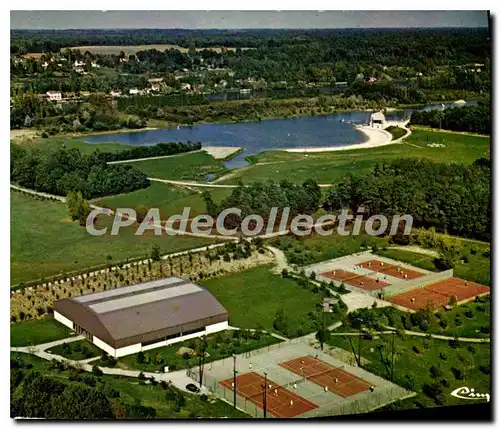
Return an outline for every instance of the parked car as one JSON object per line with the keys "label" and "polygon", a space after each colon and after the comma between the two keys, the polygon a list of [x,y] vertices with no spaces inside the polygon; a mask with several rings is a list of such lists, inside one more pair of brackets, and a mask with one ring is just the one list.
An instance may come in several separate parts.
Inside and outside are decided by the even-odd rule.
{"label": "parked car", "polygon": [[186,389],[191,392],[196,393],[197,393],[201,390],[195,385],[196,384],[190,383],[186,385]]}

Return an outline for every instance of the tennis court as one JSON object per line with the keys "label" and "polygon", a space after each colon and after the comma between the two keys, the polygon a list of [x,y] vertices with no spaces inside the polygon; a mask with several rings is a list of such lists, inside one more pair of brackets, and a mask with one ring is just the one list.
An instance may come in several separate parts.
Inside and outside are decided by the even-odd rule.
{"label": "tennis court", "polygon": [[[266,397],[266,411],[276,417],[285,418],[291,418],[319,407],[317,405],[303,398],[268,378],[266,387],[266,378],[255,372],[249,372],[236,377],[236,390],[238,394],[246,398],[264,410],[264,388],[267,388]],[[229,389],[234,391],[234,379],[230,378],[220,382],[220,384]]]}
{"label": "tennis court", "polygon": [[374,384],[369,383],[362,379],[338,367],[335,367],[315,357],[309,356],[303,356],[278,364],[296,374],[300,375],[309,380],[323,387],[326,391],[334,393],[345,398],[370,389],[371,385],[375,388]]}
{"label": "tennis court", "polygon": [[332,271],[321,273],[320,275],[327,278],[345,283],[362,289],[371,291],[383,288],[391,284],[377,278],[365,276],[365,275],[358,274],[342,269],[338,269]]}
{"label": "tennis court", "polygon": [[424,308],[430,305],[432,309],[437,309],[448,304],[452,296],[455,296],[458,303],[472,299],[479,295],[489,293],[490,289],[489,287],[455,277],[451,277],[434,283],[429,284],[421,288],[414,289],[410,291],[387,298],[387,300],[397,305],[411,309],[416,310]]}
{"label": "tennis court", "polygon": [[356,265],[357,267],[392,276],[393,277],[405,280],[410,280],[415,279],[421,277],[425,275],[424,273],[409,269],[409,268],[391,264],[377,259],[373,259],[368,261],[360,263]]}

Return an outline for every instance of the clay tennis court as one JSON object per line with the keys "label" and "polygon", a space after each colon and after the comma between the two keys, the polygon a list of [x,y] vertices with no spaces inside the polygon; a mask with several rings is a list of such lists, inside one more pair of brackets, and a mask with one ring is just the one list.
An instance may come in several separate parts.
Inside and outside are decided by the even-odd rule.
{"label": "clay tennis court", "polygon": [[350,285],[369,291],[379,289],[390,285],[390,283],[385,282],[381,280],[374,278],[358,274],[341,269],[336,270],[322,273],[320,275],[334,280],[343,282]]}
{"label": "clay tennis court", "polygon": [[375,259],[368,261],[355,265],[358,267],[389,275],[398,278],[406,280],[410,280],[424,276],[425,274],[417,271],[384,262]]}
{"label": "clay tennis court", "polygon": [[[294,417],[318,407],[317,405],[303,398],[272,381],[268,377],[267,382],[267,396],[266,400],[267,408],[267,412],[276,417],[285,418],[289,418]],[[236,382],[237,394],[244,397],[263,409],[264,407],[264,396],[263,387],[265,382],[265,378],[256,372],[250,372],[236,376]],[[220,384],[233,391],[233,378],[220,381]]]}
{"label": "clay tennis court", "polygon": [[317,358],[310,356],[303,356],[278,364],[282,367],[294,373],[300,375],[313,382],[323,387],[327,387],[329,391],[343,397],[351,396],[369,389],[371,385],[364,380],[350,373],[335,367]]}
{"label": "clay tennis court", "polygon": [[418,288],[386,299],[394,304],[415,310],[421,309],[427,306],[431,300],[433,309],[448,305],[451,297],[455,296],[458,302],[469,300],[479,295],[487,293],[491,290],[489,287],[454,277],[430,284],[422,288]]}

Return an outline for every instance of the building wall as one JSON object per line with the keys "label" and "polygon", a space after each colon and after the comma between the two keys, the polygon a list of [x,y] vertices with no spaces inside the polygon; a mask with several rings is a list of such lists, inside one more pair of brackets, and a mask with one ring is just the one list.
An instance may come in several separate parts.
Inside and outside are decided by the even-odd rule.
{"label": "building wall", "polygon": [[111,356],[116,357],[116,350],[103,341],[98,338],[99,337],[93,336],[92,337],[92,341],[94,345],[105,351]]}
{"label": "building wall", "polygon": [[206,326],[206,333],[208,334],[217,332],[222,331],[228,329],[229,325],[228,326],[228,321],[224,321],[224,322],[217,323],[212,325]]}
{"label": "building wall", "polygon": [[[145,351],[165,346],[210,334],[228,329],[228,321],[217,323],[211,325],[207,325],[204,330],[194,333],[162,341],[144,346],[140,343],[135,344],[116,349],[112,347],[97,337],[93,335],[92,340],[93,344],[113,357],[117,358],[132,354],[138,353],[140,350]],[[54,310],[54,318],[71,329],[73,329],[73,322]]]}
{"label": "building wall", "polygon": [[71,329],[73,330],[73,322],[56,311],[54,311],[54,319]]}

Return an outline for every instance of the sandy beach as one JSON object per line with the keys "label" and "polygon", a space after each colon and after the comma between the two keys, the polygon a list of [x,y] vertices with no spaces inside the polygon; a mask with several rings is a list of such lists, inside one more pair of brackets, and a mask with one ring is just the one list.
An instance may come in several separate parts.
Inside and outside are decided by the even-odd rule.
{"label": "sandy beach", "polygon": [[379,147],[394,143],[391,139],[392,135],[388,131],[373,128],[369,126],[360,126],[355,128],[368,137],[367,141],[360,143],[344,146],[322,147],[316,147],[312,148],[308,147],[298,148],[282,149],[287,152],[296,153],[308,152],[310,153],[319,152],[340,151],[356,149],[362,149]]}

